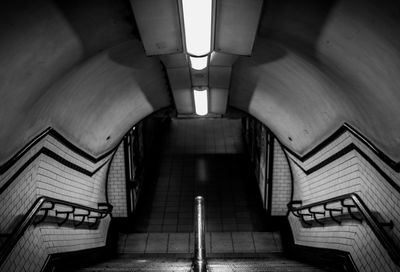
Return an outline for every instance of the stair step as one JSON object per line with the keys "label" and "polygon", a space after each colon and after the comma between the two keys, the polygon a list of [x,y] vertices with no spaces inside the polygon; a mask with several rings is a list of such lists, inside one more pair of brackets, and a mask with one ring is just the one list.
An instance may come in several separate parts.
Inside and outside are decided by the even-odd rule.
{"label": "stair step", "polygon": [[[282,252],[282,244],[279,232],[208,232],[206,235],[206,252],[210,254],[231,253],[259,253]],[[120,234],[119,241],[119,253],[123,254],[130,253],[169,253],[173,254],[184,253],[188,254],[193,253],[194,245],[194,238],[193,233],[134,233],[130,234]]]}
{"label": "stair step", "polygon": [[227,260],[215,259],[217,260],[209,259],[208,264],[209,272],[240,272],[244,271],[249,272],[280,272],[289,271],[306,272],[310,272],[327,271],[322,269],[295,261],[287,259],[268,260],[256,259],[243,259]]}
{"label": "stair step", "polygon": [[[309,265],[293,260],[288,259],[284,257],[276,255],[275,257],[265,258],[254,257],[244,258],[208,258],[208,264],[209,272],[239,272],[243,271],[250,272],[279,272],[290,271],[309,272],[330,271],[310,265]],[[120,258],[90,267],[74,270],[77,272],[98,272],[102,271],[106,272],[137,271],[147,272],[156,271],[187,271],[191,271],[192,259],[185,259],[167,258],[142,258],[136,259]],[[74,271],[69,269],[65,271]]]}
{"label": "stair step", "polygon": [[175,271],[179,272],[183,271],[187,272],[191,271],[191,267],[192,263],[191,259],[182,259],[153,258],[149,259],[119,259],[90,267],[76,270],[76,272],[101,272],[99,271],[113,272],[130,271],[128,272],[139,271]]}

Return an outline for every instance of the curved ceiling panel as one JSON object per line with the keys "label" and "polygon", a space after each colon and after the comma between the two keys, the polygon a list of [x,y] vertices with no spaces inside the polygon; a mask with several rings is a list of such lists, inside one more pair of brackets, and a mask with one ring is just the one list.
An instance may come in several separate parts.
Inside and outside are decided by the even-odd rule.
{"label": "curved ceiling panel", "polygon": [[340,126],[344,121],[353,125],[394,159],[400,159],[400,76],[400,22],[395,14],[400,10],[398,3],[369,1],[328,1],[329,5],[311,1],[271,1],[265,10],[260,30],[265,39],[259,38],[256,42],[252,57],[240,60],[233,66],[230,99],[230,105],[249,111],[269,126],[285,144],[301,154],[316,145]]}
{"label": "curved ceiling panel", "polygon": [[[0,125],[1,160],[10,150],[16,148],[12,142],[20,125],[26,118],[29,111],[47,88],[55,81],[81,60],[84,53],[84,49],[79,38],[60,11],[55,5],[47,1],[39,1],[35,3],[23,3],[19,0],[12,3],[5,3],[0,12]],[[26,134],[22,136],[26,140],[32,136]]]}
{"label": "curved ceiling panel", "polygon": [[86,62],[72,71],[50,89],[44,97],[35,105],[35,110],[29,115],[36,116],[41,116],[40,119],[46,118],[57,128],[81,146],[96,154],[100,153],[114,145],[133,124],[155,111],[169,105],[169,96],[166,83],[160,62],[156,59],[146,57],[139,41],[131,41],[110,49]]}
{"label": "curved ceiling panel", "polygon": [[[0,144],[0,161],[4,161],[44,128],[49,125],[48,120],[55,116],[29,116],[38,110],[37,104],[49,95],[46,90],[85,59],[96,54],[104,49],[134,38],[138,36],[129,3],[123,0],[107,1],[109,0],[87,1],[74,0],[70,1],[57,0],[53,1],[49,0],[30,1],[26,0],[7,0],[2,2],[2,7],[0,11]],[[52,92],[57,93],[53,88]]]}
{"label": "curved ceiling panel", "polygon": [[159,61],[155,59],[146,57],[139,41],[131,41],[110,49],[76,67],[55,84],[33,104],[31,108],[20,122],[13,135],[8,135],[6,130],[1,132],[4,138],[14,139],[7,144],[15,149],[23,145],[23,136],[31,137],[48,126],[52,127],[59,131],[74,143],[94,154],[98,155],[115,145],[129,128],[133,124],[154,111],[169,105],[169,98],[166,82]]}
{"label": "curved ceiling panel", "polygon": [[[275,132],[278,137],[289,146],[293,147],[296,151],[301,152],[306,148],[315,143],[316,139],[321,139],[328,128],[337,127],[346,113],[338,111],[337,86],[318,69],[306,60],[285,48],[273,43],[269,43],[263,40],[257,40],[254,48],[252,57],[240,59],[233,67],[229,105],[245,110],[262,121]],[[343,101],[341,105],[343,109],[349,108],[347,101]]]}

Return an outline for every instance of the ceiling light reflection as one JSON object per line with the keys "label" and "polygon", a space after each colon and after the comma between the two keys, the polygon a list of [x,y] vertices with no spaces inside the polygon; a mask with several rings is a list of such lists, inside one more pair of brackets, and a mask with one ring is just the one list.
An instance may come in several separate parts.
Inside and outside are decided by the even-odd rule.
{"label": "ceiling light reflection", "polygon": [[197,70],[202,70],[206,68],[208,64],[208,56],[202,57],[194,57],[190,56],[190,61],[192,69]]}
{"label": "ceiling light reflection", "polygon": [[200,116],[203,116],[208,114],[208,91],[205,87],[205,89],[193,89],[194,94],[195,110],[196,114]]}

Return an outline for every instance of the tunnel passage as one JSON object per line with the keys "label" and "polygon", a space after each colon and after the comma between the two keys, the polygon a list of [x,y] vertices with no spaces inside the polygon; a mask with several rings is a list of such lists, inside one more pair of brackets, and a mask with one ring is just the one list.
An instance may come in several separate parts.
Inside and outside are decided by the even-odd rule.
{"label": "tunnel passage", "polygon": [[[235,107],[253,115],[270,128],[284,145],[293,170],[294,198],[305,203],[323,200],[346,193],[360,193],[371,208],[384,215],[385,219],[395,221],[393,235],[399,237],[399,191],[392,188],[399,188],[400,105],[400,54],[400,15],[399,1],[387,0],[316,1],[270,0],[265,2],[251,56],[240,57],[232,64],[231,77],[223,87],[229,89],[228,107]],[[8,219],[15,216],[15,207],[22,213],[37,195],[49,195],[94,207],[105,200],[104,187],[108,165],[102,162],[119,143],[126,131],[144,117],[159,109],[176,104],[170,97],[168,82],[171,78],[165,72],[159,58],[147,56],[135,22],[142,14],[133,14],[128,1],[21,1],[5,1],[0,12],[1,41],[0,46],[0,140],[0,184],[13,184],[1,199],[4,210],[0,222],[8,227]],[[349,253],[360,270],[389,270],[394,265],[369,228],[362,226],[307,229],[289,218],[298,245],[336,249]],[[15,257],[9,257],[8,271],[20,271],[16,264],[29,266],[39,272],[48,255],[58,251],[68,251],[104,245],[109,223],[105,222],[98,238],[88,229],[84,247],[81,233],[57,228],[59,235],[47,236],[41,232],[41,226],[30,229],[41,238],[21,248]],[[66,144],[44,133],[49,126],[70,143]],[[41,152],[43,146],[54,153],[64,150],[62,155],[50,157]],[[352,128],[335,139],[343,124],[350,124]],[[35,266],[22,256],[29,256],[37,262]],[[189,94],[183,102],[190,104],[192,100]],[[348,242],[341,244],[333,242],[337,238]],[[67,237],[68,246],[58,237]],[[165,10],[161,9],[160,18],[165,18]],[[240,30],[227,23],[228,29]],[[149,27],[149,33],[155,33],[154,28]],[[24,237],[34,237],[29,231]],[[36,141],[42,135],[44,141]]]}
{"label": "tunnel passage", "polygon": [[[206,119],[147,118],[141,125],[135,127],[136,143],[141,143],[140,135],[143,135],[145,168],[142,182],[140,171],[135,172],[138,188],[134,193],[138,201],[133,201],[136,208],[130,213],[116,220],[118,224],[118,254],[125,254],[182,254],[186,257],[190,257],[194,250],[194,198],[199,195],[205,197],[205,245],[207,256],[222,254],[264,254],[272,252],[282,252],[282,243],[280,233],[267,215],[245,146],[243,135],[243,120],[230,118]],[[121,204],[114,198],[111,202],[118,210]],[[156,137],[152,138],[149,132],[152,128]],[[140,144],[136,154],[142,154]],[[112,179],[109,184],[114,184],[118,180]],[[124,207],[131,206],[130,199]],[[114,191],[113,195],[122,195]],[[168,121],[160,123],[160,119]],[[149,150],[149,146],[154,150]]]}
{"label": "tunnel passage", "polygon": [[145,181],[145,191],[138,203],[138,210],[135,217],[135,223],[132,231],[141,232],[193,232],[193,206],[194,197],[198,195],[205,197],[206,205],[206,228],[209,232],[262,231],[266,229],[265,215],[255,179],[249,171],[249,164],[241,134],[241,119],[216,119],[212,120],[196,119],[172,119],[170,125],[163,131],[165,139],[159,151],[159,158],[152,158],[152,163],[156,172],[154,179]]}

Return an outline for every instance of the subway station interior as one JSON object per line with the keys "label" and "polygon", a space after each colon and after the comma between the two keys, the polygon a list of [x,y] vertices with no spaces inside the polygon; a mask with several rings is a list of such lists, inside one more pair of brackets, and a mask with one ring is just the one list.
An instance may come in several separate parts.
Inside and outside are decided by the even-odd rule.
{"label": "subway station interior", "polygon": [[56,272],[63,271],[213,271],[221,272],[258,271],[400,271],[400,2],[395,0],[27,0],[4,0],[0,9],[0,271]]}

